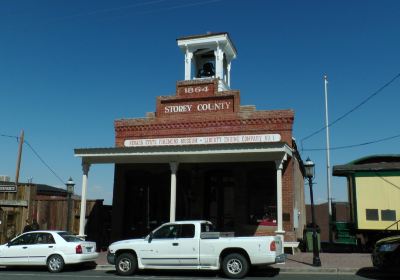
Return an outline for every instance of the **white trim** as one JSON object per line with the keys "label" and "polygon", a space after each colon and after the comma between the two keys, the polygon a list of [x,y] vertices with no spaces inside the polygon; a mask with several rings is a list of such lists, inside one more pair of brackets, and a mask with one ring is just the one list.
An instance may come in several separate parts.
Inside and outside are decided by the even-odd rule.
{"label": "white trim", "polygon": [[81,157],[85,162],[95,164],[118,163],[168,163],[172,161],[183,163],[227,162],[272,161],[281,160],[284,155],[292,156],[292,149],[287,145],[283,143],[253,143],[249,144],[232,144],[212,145],[212,147],[207,145],[184,146],[151,147],[129,148],[117,148],[95,149],[83,151],[75,150],[75,157]]}

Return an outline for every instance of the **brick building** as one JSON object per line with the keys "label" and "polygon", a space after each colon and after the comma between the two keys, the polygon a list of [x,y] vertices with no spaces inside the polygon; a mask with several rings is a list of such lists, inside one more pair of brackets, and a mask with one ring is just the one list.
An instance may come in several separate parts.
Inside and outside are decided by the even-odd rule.
{"label": "brick building", "polygon": [[[83,175],[82,198],[86,197],[87,179],[90,164],[115,163],[112,230],[112,240],[145,235],[151,229],[165,222],[186,219],[205,219],[213,221],[220,231],[233,232],[237,235],[283,235],[286,243],[301,239],[305,222],[304,181],[302,164],[292,133],[294,114],[292,110],[259,111],[253,106],[243,106],[240,102],[240,91],[230,89],[231,61],[236,58],[237,53],[228,33],[215,33],[176,39],[185,56],[185,80],[176,82],[176,94],[169,96],[159,96],[156,101],[156,111],[148,114],[143,118],[115,120],[115,147],[103,148],[75,149],[75,155],[82,158]],[[82,227],[79,234],[84,235]]]}

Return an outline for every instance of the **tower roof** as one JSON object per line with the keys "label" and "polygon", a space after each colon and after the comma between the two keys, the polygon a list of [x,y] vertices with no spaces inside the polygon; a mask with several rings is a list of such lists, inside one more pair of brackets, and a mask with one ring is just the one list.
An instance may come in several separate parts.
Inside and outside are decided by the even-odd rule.
{"label": "tower roof", "polygon": [[183,52],[186,52],[186,48],[188,47],[196,49],[201,48],[204,46],[209,45],[213,43],[224,45],[226,44],[225,48],[225,52],[235,59],[237,55],[237,51],[228,33],[226,32],[211,33],[212,32],[200,35],[193,35],[181,37],[176,39],[179,47]]}

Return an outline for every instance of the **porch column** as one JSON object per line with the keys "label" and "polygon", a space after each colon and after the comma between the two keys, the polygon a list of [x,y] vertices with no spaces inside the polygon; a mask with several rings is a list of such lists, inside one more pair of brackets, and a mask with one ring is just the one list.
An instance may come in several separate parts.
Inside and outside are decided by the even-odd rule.
{"label": "porch column", "polygon": [[275,162],[277,171],[277,175],[276,179],[277,183],[277,230],[275,231],[277,235],[281,235],[282,240],[283,242],[283,236],[285,232],[283,228],[283,220],[282,191],[282,176],[283,164],[286,159],[286,155],[280,160],[276,160]]}
{"label": "porch column", "polygon": [[170,194],[170,222],[174,222],[175,221],[176,211],[176,185],[177,181],[176,179],[176,175],[178,168],[179,163],[175,162],[170,162],[171,174],[171,187]]}
{"label": "porch column", "polygon": [[87,187],[88,173],[90,168],[90,164],[86,163],[82,163],[82,168],[83,172],[82,183],[81,203],[80,210],[80,219],[79,230],[79,234],[78,236],[83,238],[85,237],[85,233],[84,231],[85,227],[86,213],[86,201]]}

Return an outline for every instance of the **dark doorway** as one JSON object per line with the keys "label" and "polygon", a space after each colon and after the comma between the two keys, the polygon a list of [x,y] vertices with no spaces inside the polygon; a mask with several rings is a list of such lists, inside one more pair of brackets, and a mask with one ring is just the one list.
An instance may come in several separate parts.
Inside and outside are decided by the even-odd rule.
{"label": "dark doorway", "polygon": [[[181,163],[177,172],[176,220],[211,220],[221,232],[233,232],[237,235],[245,236],[254,235],[257,228],[267,212],[272,218],[276,217],[276,170],[273,162],[248,162],[244,163]],[[118,239],[143,237],[155,228],[164,223],[169,221],[170,204],[171,171],[168,164],[140,164],[136,165],[125,165],[120,173],[125,175],[125,179],[121,181],[121,192],[114,196],[123,202],[117,215],[118,219],[121,219],[121,235]]]}
{"label": "dark doorway", "polygon": [[235,223],[234,207],[235,203],[235,179],[231,170],[214,170],[205,173],[204,198],[204,215],[205,219],[212,221],[219,230],[224,231],[230,231],[234,229]]}
{"label": "dark doorway", "polygon": [[169,221],[170,179],[169,167],[166,165],[161,167],[149,166],[149,168],[136,170],[130,170],[127,174],[125,192],[124,196],[125,200],[124,215],[124,238],[141,237],[145,236],[153,229],[161,224]]}

